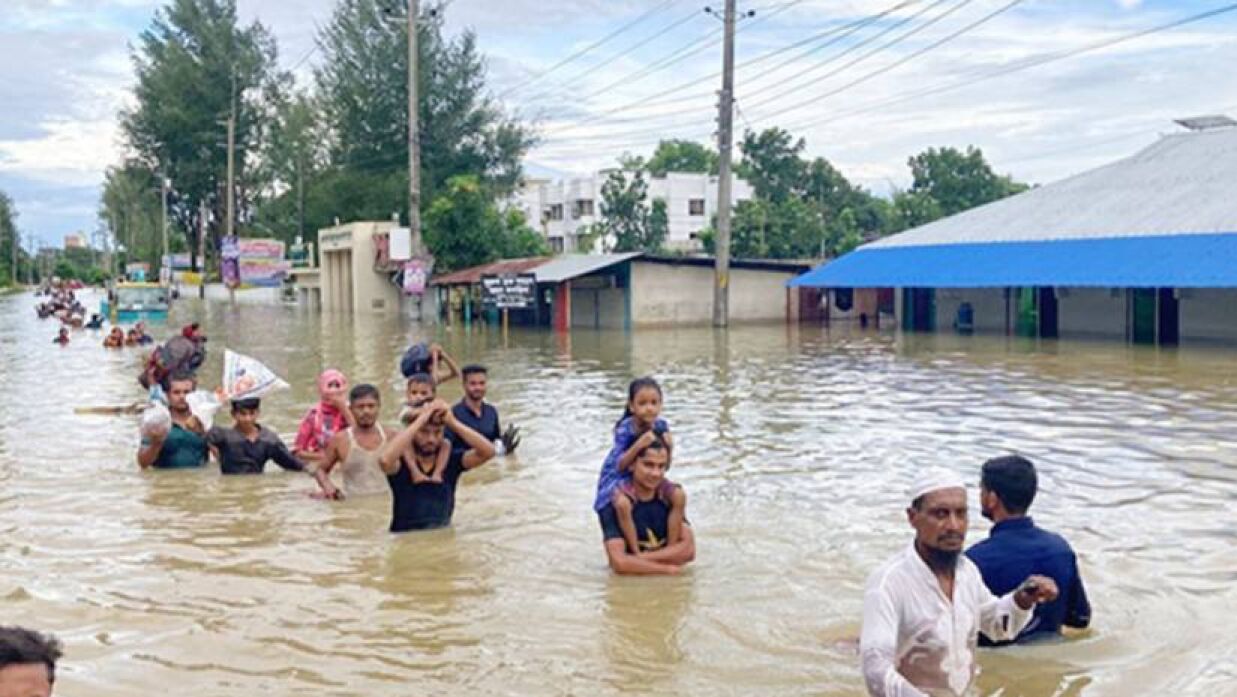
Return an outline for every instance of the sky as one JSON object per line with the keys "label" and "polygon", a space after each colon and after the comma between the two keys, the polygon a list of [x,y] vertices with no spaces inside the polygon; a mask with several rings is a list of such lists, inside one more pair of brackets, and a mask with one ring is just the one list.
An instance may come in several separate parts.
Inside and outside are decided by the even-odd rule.
{"label": "sky", "polygon": [[[738,0],[739,9],[755,14],[740,21],[736,39],[736,131],[780,126],[805,139],[807,156],[825,156],[854,182],[882,195],[910,184],[906,158],[931,146],[980,147],[998,172],[1032,183],[1048,183],[1134,153],[1163,134],[1178,131],[1172,119],[1237,110],[1237,11],[1031,67],[1033,63],[1234,3],[1209,0]],[[623,153],[649,154],[660,138],[713,139],[720,76],[722,23],[703,9],[722,0],[452,0],[444,10],[448,34],[473,31],[486,58],[493,97],[536,127],[540,142],[527,156],[526,172],[537,177],[582,174],[612,165]],[[130,103],[134,79],[129,49],[163,3],[150,0],[4,0],[0,31],[0,187],[14,199],[22,233],[56,247],[67,233],[98,230],[97,208],[104,170],[126,156],[117,114]],[[242,22],[259,21],[277,37],[281,64],[307,85],[312,67],[323,59],[314,37],[331,15],[337,0],[237,0]]]}

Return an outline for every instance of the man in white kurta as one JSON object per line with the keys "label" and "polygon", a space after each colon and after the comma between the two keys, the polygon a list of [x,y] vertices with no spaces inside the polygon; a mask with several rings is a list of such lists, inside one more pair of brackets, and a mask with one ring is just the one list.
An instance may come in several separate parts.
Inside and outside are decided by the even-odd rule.
{"label": "man in white kurta", "polygon": [[860,646],[863,672],[869,693],[875,697],[957,696],[965,694],[975,677],[975,654],[979,631],[997,641],[1015,638],[1030,619],[1035,604],[1056,598],[1056,587],[1050,578],[1032,576],[1018,589],[998,599],[989,592],[974,564],[961,554],[967,525],[966,491],[962,479],[947,472],[933,470],[921,475],[908,493],[908,518],[917,533],[914,542],[873,573],[867,581]]}

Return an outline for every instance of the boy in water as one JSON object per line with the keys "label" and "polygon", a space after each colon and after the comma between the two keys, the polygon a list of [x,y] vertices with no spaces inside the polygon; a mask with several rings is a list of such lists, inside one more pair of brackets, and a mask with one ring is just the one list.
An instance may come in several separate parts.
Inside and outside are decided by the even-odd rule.
{"label": "boy in water", "polygon": [[[281,468],[292,471],[307,471],[305,464],[293,456],[277,434],[258,423],[260,412],[260,400],[256,398],[232,400],[230,407],[235,426],[228,428],[214,426],[207,432],[206,440],[219,463],[223,474],[262,474],[267,462],[272,460]],[[316,471],[312,475],[324,491],[329,489],[329,483],[324,472]]]}
{"label": "boy in water", "polygon": [[[429,373],[414,373],[407,378],[404,407],[400,414],[400,422],[405,427],[412,423],[423,408],[433,402],[436,397],[436,383]],[[442,448],[439,453],[433,471],[427,475],[418,467],[411,467],[410,471],[413,483],[418,484],[429,482],[441,483],[451,454],[451,448]]]}

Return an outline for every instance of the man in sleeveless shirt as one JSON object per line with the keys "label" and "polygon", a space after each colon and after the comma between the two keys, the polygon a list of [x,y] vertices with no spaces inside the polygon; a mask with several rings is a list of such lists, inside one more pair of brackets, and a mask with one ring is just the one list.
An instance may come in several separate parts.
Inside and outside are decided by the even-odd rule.
{"label": "man in sleeveless shirt", "polygon": [[[350,407],[356,425],[336,433],[327,444],[320,469],[324,472],[322,496],[334,499],[382,494],[389,490],[386,476],[379,462],[379,457],[388,440],[395,433],[378,422],[381,406],[380,391],[372,384],[361,384],[352,388],[349,395]],[[342,491],[334,486],[329,477],[331,471],[338,465],[342,475]]]}

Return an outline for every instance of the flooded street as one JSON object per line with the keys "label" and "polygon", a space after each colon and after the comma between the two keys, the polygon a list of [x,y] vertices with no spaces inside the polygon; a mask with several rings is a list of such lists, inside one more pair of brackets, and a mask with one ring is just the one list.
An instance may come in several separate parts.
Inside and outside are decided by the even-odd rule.
{"label": "flooded street", "polygon": [[[31,294],[0,298],[0,621],[55,631],[68,646],[55,693],[76,697],[151,695],[171,690],[190,695],[862,695],[856,644],[866,575],[912,539],[902,494],[917,468],[942,463],[973,481],[970,543],[988,535],[977,501],[979,466],[989,457],[1018,450],[1040,468],[1040,493],[1031,512],[1040,525],[1063,534],[1075,547],[1094,610],[1093,628],[1068,640],[981,654],[980,691],[992,695],[1237,695],[1237,379],[1234,352],[1152,349],[997,338],[913,337],[782,326],[573,334],[441,327],[436,337],[459,360],[490,366],[490,401],[525,433],[520,452],[464,476],[451,530],[391,536],[388,497],[329,503],[308,499],[312,479],[270,468],[264,477],[221,478],[216,464],[203,471],[138,472],[136,416],[74,416],[73,407],[137,401],[140,351],[104,351],[99,333],[79,331],[64,350],[51,344],[55,324],[35,318]],[[263,360],[293,386],[263,401],[263,422],[289,440],[315,396],[314,377],[328,366],[384,389],[383,422],[395,422],[399,354],[420,330],[394,319],[311,314],[297,308],[189,302],[176,305],[169,327],[200,319],[210,339],[203,383],[218,385],[225,346]],[[591,497],[630,378],[644,373],[661,379],[677,448],[671,477],[686,486],[699,556],[685,576],[668,579],[614,578],[607,569]],[[442,390],[451,402],[461,395],[457,381]]]}

